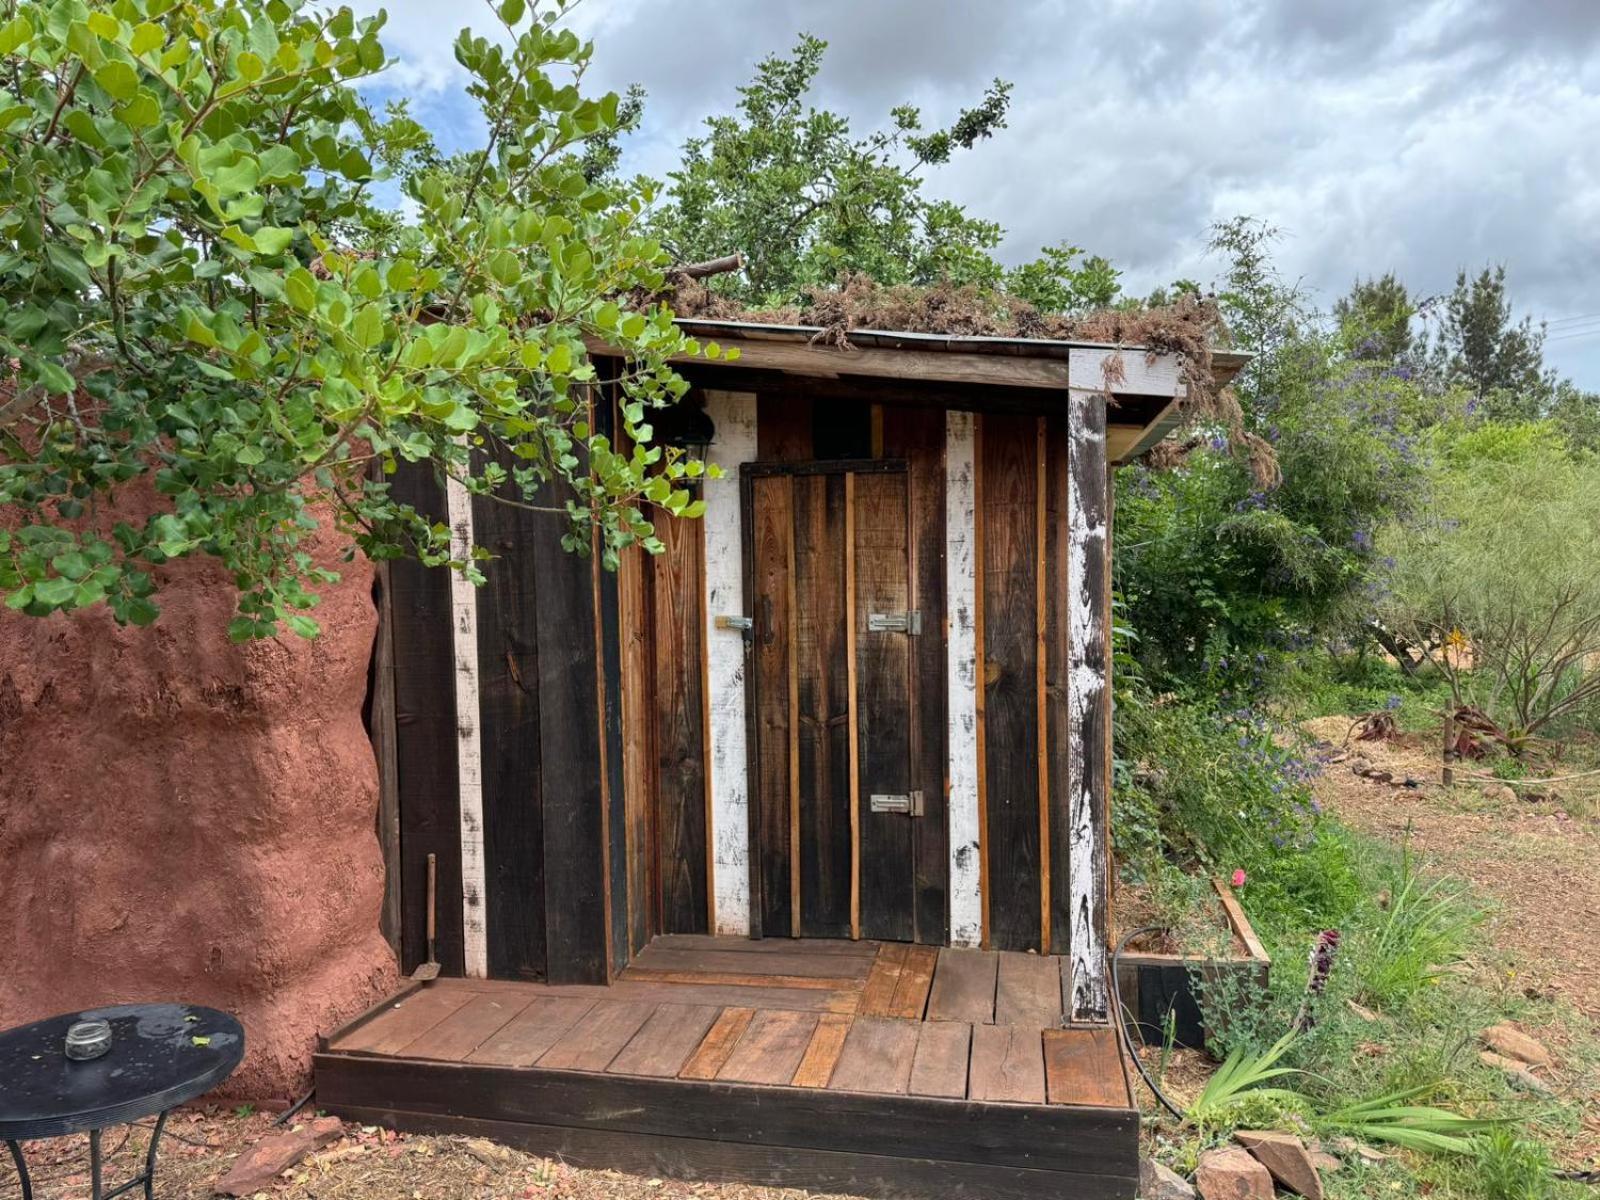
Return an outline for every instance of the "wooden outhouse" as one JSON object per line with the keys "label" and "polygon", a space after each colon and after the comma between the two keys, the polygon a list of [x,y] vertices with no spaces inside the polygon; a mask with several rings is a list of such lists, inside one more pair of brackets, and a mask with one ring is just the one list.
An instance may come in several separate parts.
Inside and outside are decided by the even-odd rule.
{"label": "wooden outhouse", "polygon": [[[1178,356],[1096,344],[852,331],[848,348],[817,343],[815,328],[684,320],[691,335],[740,349],[735,363],[682,362],[692,392],[656,424],[722,469],[702,482],[703,519],[659,521],[662,555],[629,551],[616,573],[562,550],[562,518],[472,497],[419,471],[400,476],[396,490],[493,553],[484,588],[400,562],[386,573],[371,719],[384,779],[383,833],[391,876],[387,917],[407,972],[425,957],[427,855],[439,862],[438,952],[448,978],[407,991],[328,1039],[317,1059],[319,1105],[407,1128],[483,1131],[577,1163],[876,1195],[1134,1195],[1138,1121],[1115,1036],[1106,947],[1110,893],[1110,467],[1143,451],[1175,425],[1187,378]],[[592,419],[613,424],[612,397],[597,389]]]}

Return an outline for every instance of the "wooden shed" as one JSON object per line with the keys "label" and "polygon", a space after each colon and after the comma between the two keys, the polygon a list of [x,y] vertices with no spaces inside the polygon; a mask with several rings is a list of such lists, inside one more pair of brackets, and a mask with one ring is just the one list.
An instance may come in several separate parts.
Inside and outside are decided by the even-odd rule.
{"label": "wooden shed", "polygon": [[[425,956],[427,855],[439,861],[439,954],[449,978],[405,992],[329,1038],[317,1057],[319,1104],[353,1118],[418,1129],[480,1131],[582,1164],[877,1195],[1133,1196],[1138,1122],[1113,1026],[1106,942],[1110,896],[1110,466],[1139,453],[1172,428],[1187,384],[1178,356],[1096,344],[854,331],[847,349],[816,342],[814,328],[684,320],[688,333],[740,349],[736,363],[680,363],[694,390],[658,423],[700,444],[722,475],[702,482],[703,519],[660,521],[663,555],[630,551],[616,573],[562,551],[560,517],[493,503],[415,471],[396,481],[404,495],[494,553],[483,588],[405,563],[387,571],[371,718],[384,779],[391,926],[407,971]],[[610,397],[596,391],[593,419],[614,424]]]}

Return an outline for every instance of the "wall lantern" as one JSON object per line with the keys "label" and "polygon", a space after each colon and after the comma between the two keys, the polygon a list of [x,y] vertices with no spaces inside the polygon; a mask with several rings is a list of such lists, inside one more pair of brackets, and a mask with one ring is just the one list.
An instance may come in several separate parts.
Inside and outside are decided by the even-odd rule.
{"label": "wall lantern", "polygon": [[660,445],[671,447],[684,451],[688,457],[704,461],[715,437],[715,424],[704,409],[703,403],[697,395],[691,395],[678,403],[651,414],[655,442]]}

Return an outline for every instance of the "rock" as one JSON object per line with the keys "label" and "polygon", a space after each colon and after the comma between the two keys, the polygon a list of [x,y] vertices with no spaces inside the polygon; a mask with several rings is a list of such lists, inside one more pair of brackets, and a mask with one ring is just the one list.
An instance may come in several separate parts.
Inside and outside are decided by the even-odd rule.
{"label": "rock", "polygon": [[1275,1131],[1241,1131],[1236,1132],[1234,1136],[1269,1172],[1275,1181],[1285,1189],[1310,1200],[1323,1200],[1323,1189],[1318,1172],[1307,1149],[1297,1136]]}
{"label": "rock", "polygon": [[1328,1143],[1329,1148],[1348,1159],[1355,1158],[1369,1165],[1386,1161],[1389,1156],[1350,1137],[1338,1137]]}
{"label": "rock", "polygon": [[1485,798],[1499,804],[1513,804],[1517,802],[1517,795],[1514,789],[1504,783],[1487,787],[1484,792]]}
{"label": "rock", "polygon": [[1482,1030],[1480,1038],[1489,1049],[1501,1055],[1529,1064],[1548,1067],[1554,1063],[1549,1052],[1540,1042],[1508,1023],[1501,1023]]}
{"label": "rock", "polygon": [[1195,1177],[1196,1186],[1201,1200],[1274,1200],[1275,1195],[1272,1176],[1264,1166],[1243,1149],[1230,1147],[1206,1152],[1201,1155]]}
{"label": "rock", "polygon": [[1374,766],[1365,756],[1355,755],[1349,761],[1350,769],[1354,775],[1364,776],[1372,772]]}
{"label": "rock", "polygon": [[1150,1158],[1141,1158],[1139,1193],[1140,1200],[1195,1200],[1195,1190],[1190,1184],[1175,1172]]}
{"label": "rock", "polygon": [[302,1125],[272,1133],[241,1154],[224,1177],[214,1185],[214,1193],[235,1197],[250,1196],[272,1188],[280,1175],[312,1152],[338,1139],[343,1133],[342,1122],[336,1117],[322,1117]]}
{"label": "rock", "polygon": [[1342,1160],[1322,1149],[1311,1149],[1309,1153],[1312,1164],[1317,1170],[1319,1175],[1342,1170],[1344,1165]]}
{"label": "rock", "polygon": [[1362,1020],[1371,1023],[1379,1023],[1385,1020],[1382,1015],[1361,1005],[1352,999],[1347,1001],[1347,1006],[1352,1013]]}
{"label": "rock", "polygon": [[1487,1050],[1480,1052],[1479,1058],[1485,1065],[1502,1071],[1514,1086],[1543,1095],[1553,1095],[1554,1089],[1543,1080],[1534,1075],[1525,1063]]}

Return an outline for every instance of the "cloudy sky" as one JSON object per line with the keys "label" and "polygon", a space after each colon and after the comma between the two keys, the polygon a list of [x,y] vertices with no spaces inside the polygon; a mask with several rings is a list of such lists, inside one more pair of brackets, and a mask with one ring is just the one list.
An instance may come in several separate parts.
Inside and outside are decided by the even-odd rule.
{"label": "cloudy sky", "polygon": [[[1327,305],[1357,277],[1393,269],[1417,292],[1447,290],[1460,267],[1505,264],[1516,310],[1549,322],[1548,360],[1588,389],[1600,383],[1600,0],[904,0],[582,0],[568,19],[597,45],[589,83],[598,91],[641,82],[649,91],[644,128],[628,143],[628,166],[660,176],[675,164],[677,148],[707,114],[727,110],[758,59],[809,31],[831,43],[815,101],[844,112],[865,132],[901,101],[920,105],[929,125],[947,121],[997,76],[1015,83],[1008,129],[930,176],[930,190],[1006,227],[1006,260],[1029,259],[1042,244],[1069,241],[1114,260],[1134,292],[1183,276],[1209,283],[1218,269],[1202,252],[1209,223],[1240,213],[1262,217],[1284,230],[1280,261]],[[385,0],[391,24],[384,41],[398,61],[375,90],[405,93],[446,145],[472,144],[482,125],[464,98],[449,46],[458,24],[493,25],[476,0]]]}

